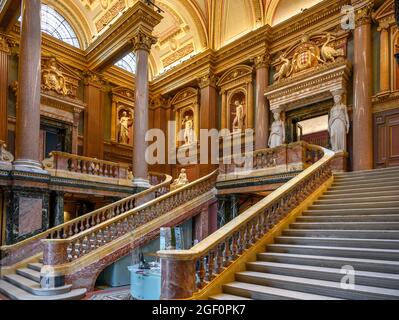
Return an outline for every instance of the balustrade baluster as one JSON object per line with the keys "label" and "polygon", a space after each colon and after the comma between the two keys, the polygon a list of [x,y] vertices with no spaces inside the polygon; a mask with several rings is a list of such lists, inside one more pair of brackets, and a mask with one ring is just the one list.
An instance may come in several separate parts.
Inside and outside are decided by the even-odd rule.
{"label": "balustrade baluster", "polygon": [[208,265],[208,274],[207,279],[208,281],[212,281],[215,277],[214,273],[215,265],[215,256],[214,249],[212,249],[209,253],[208,260],[209,258]]}
{"label": "balustrade baluster", "polygon": [[199,281],[199,288],[203,288],[205,286],[205,282],[206,272],[204,259],[206,259],[203,257],[199,259],[199,269],[198,273]]}
{"label": "balustrade baluster", "polygon": [[230,263],[231,254],[230,245],[229,239],[228,239],[226,240],[225,241],[224,258],[224,266],[227,267]]}

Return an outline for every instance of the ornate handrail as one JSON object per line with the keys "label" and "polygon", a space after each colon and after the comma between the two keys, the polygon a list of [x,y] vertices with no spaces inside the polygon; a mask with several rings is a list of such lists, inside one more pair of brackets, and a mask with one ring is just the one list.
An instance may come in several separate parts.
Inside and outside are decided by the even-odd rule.
{"label": "ornate handrail", "polygon": [[[324,156],[318,161],[278,189],[204,240],[190,250],[174,251],[159,251],[158,255],[162,260],[162,269],[167,270],[173,270],[173,272],[164,272],[162,276],[162,299],[182,299],[192,297],[194,293],[203,288],[217,276],[221,271],[235,260],[248,248],[266,234],[292,210],[327,180],[332,175],[331,162],[334,157],[335,153],[329,150],[316,146],[308,145],[309,155],[314,155],[315,159],[320,151],[324,152]],[[176,279],[176,274],[185,269],[184,277]]]}
{"label": "ornate handrail", "polygon": [[[166,174],[150,173],[150,182],[156,183],[156,185],[142,192],[133,195],[96,210],[87,214],[45,231],[35,236],[12,245],[8,245],[0,247],[1,255],[2,253],[3,265],[8,256],[19,249],[37,243],[34,248],[30,247],[28,254],[38,253],[41,249],[41,242],[38,240],[49,239],[65,239],[73,236],[120,215],[132,209],[151,198],[156,198],[167,193],[172,182],[172,177]],[[31,250],[37,251],[32,253]]]}
{"label": "ornate handrail", "polygon": [[186,185],[178,189],[165,194],[138,207],[106,221],[66,239],[62,240],[43,240],[44,248],[44,264],[52,266],[63,265],[78,259],[94,251],[123,236],[153,220],[194,199],[203,194],[212,190],[215,186],[217,175],[217,170],[207,176]]}

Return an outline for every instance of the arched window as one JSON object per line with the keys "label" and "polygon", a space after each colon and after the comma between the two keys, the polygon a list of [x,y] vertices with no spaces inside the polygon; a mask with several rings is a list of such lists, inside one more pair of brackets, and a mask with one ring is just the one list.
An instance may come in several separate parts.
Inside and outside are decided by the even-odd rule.
{"label": "arched window", "polygon": [[125,70],[129,72],[134,74],[136,71],[136,57],[134,53],[130,53],[116,63],[115,66],[116,66]]}
{"label": "arched window", "polygon": [[43,32],[48,34],[73,46],[80,48],[80,45],[77,37],[73,29],[66,19],[62,16],[56,11],[50,7],[46,5],[42,4],[41,15],[42,13],[42,23],[41,27]]}
{"label": "arched window", "polygon": [[[76,34],[73,29],[69,23],[65,18],[52,8],[47,5],[42,4],[41,11],[41,31],[52,36],[77,48],[81,48]],[[20,16],[19,20],[21,23],[22,19]]]}

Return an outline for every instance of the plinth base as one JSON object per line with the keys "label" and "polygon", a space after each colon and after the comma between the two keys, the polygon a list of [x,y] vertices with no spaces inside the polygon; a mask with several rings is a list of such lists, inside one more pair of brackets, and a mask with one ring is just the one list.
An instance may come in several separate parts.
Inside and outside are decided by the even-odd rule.
{"label": "plinth base", "polygon": [[348,162],[349,154],[346,152],[337,152],[335,157],[332,161],[331,165],[333,172],[347,172],[348,170]]}

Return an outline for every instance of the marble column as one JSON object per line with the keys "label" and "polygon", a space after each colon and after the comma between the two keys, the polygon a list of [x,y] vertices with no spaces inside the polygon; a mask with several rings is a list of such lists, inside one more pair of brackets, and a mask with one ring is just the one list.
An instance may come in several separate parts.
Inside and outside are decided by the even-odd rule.
{"label": "marble column", "polygon": [[0,141],[7,143],[8,137],[8,122],[7,109],[8,87],[8,70],[9,62],[10,48],[8,40],[5,35],[0,34],[0,116],[1,114],[0,121]]}
{"label": "marble column", "polygon": [[136,71],[135,104],[134,129],[133,163],[133,172],[134,176],[133,185],[139,188],[149,188],[150,184],[148,178],[148,166],[145,155],[148,145],[145,139],[146,134],[149,128],[149,67],[148,65],[149,55],[152,45],[156,43],[156,38],[138,29],[132,40],[136,57]]}
{"label": "marble column", "polygon": [[40,163],[40,152],[39,148],[40,132],[40,107],[41,85],[41,0],[23,0],[21,14],[22,18],[21,29],[19,67],[18,105],[17,110],[16,137],[16,159],[14,163],[14,169],[19,170],[38,171],[42,172],[42,166]]}
{"label": "marble column", "polygon": [[372,57],[371,34],[371,16],[373,1],[366,1],[361,3],[356,3],[356,26],[354,32],[354,86],[353,125],[353,170],[357,171],[373,169],[373,143],[372,104]]}
{"label": "marble column", "polygon": [[84,156],[99,159],[103,159],[103,152],[104,148],[103,141],[104,130],[103,123],[103,113],[104,83],[101,75],[86,70],[83,75],[84,77],[84,97],[86,105],[87,105],[84,114],[84,120],[85,124],[84,131]]}
{"label": "marble column", "polygon": [[386,22],[381,22],[378,29],[380,33],[380,87],[379,94],[384,94],[390,92],[390,66],[389,43],[389,24]]}
{"label": "marble column", "polygon": [[256,75],[256,103],[255,138],[255,150],[259,150],[268,148],[269,126],[269,116],[270,112],[269,107],[264,94],[266,89],[268,85],[269,71],[270,57],[267,53],[263,55],[259,56],[255,59]]}
{"label": "marble column", "polygon": [[[208,129],[206,130],[218,129],[218,114],[217,105],[218,93],[216,87],[217,78],[212,71],[208,71],[205,75],[198,80],[198,84],[200,88],[200,129]],[[200,165],[200,176],[204,176],[210,173],[216,169],[216,165],[212,165],[211,152],[211,141],[209,138],[208,143],[209,147],[208,164],[206,165]]]}

